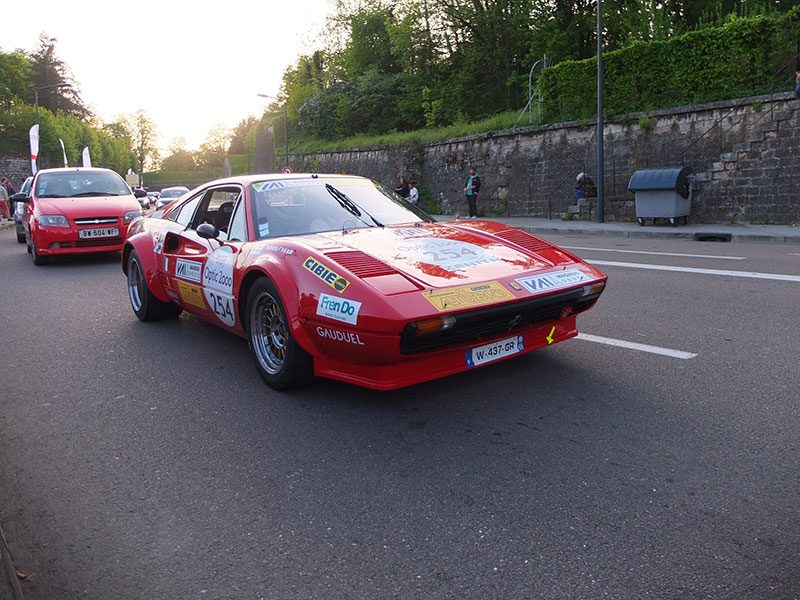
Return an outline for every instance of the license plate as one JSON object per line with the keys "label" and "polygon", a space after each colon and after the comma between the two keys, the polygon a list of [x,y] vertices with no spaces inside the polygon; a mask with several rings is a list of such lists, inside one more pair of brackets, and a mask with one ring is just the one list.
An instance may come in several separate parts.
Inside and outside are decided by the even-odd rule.
{"label": "license plate", "polygon": [[473,367],[497,360],[501,358],[521,352],[524,348],[522,336],[515,336],[474,348],[466,351],[466,363],[468,367]]}
{"label": "license plate", "polygon": [[79,230],[79,237],[83,239],[111,237],[119,237],[119,228],[93,228],[91,229],[85,229]]}

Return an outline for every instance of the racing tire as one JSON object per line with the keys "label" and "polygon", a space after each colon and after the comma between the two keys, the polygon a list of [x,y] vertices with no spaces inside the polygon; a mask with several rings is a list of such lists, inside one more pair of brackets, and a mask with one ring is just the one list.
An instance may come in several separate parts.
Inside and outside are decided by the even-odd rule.
{"label": "racing tire", "polygon": [[143,321],[153,321],[178,316],[183,310],[172,302],[163,302],[152,293],[146,282],[140,257],[136,251],[132,250],[128,258],[127,269],[127,277],[128,293],[132,308],[137,317]]}
{"label": "racing tire", "polygon": [[36,249],[35,241],[31,237],[31,242],[28,248],[29,253],[31,253],[34,266],[43,266],[49,264],[50,260],[50,256],[43,256],[38,253]]}
{"label": "racing tire", "polygon": [[266,278],[260,278],[252,286],[248,295],[246,307],[246,322],[249,347],[259,374],[270,387],[277,390],[286,390],[309,384],[313,377],[313,361],[310,355],[301,348],[292,336],[283,302],[274,283]]}

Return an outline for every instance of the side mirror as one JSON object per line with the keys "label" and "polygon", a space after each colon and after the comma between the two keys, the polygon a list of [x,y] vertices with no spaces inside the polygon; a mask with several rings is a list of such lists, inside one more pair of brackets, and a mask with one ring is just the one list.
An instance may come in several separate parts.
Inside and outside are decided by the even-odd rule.
{"label": "side mirror", "polygon": [[138,199],[145,197],[147,194],[146,190],[139,188],[137,188],[133,190],[133,192],[134,196]]}
{"label": "side mirror", "polygon": [[23,193],[18,193],[11,196],[10,196],[9,200],[13,202],[29,202],[31,197],[27,194]]}
{"label": "side mirror", "polygon": [[207,239],[217,239],[220,233],[219,229],[215,225],[208,223],[201,223],[196,229],[197,235],[202,238]]}

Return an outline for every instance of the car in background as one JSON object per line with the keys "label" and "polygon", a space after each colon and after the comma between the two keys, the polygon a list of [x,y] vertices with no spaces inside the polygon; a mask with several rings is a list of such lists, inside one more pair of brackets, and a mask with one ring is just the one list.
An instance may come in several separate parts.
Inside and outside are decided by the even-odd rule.
{"label": "car in background", "polygon": [[[303,385],[316,375],[378,390],[390,390],[478,368],[578,336],[575,316],[593,306],[604,290],[607,276],[589,263],[547,241],[505,224],[486,221],[440,223],[368,178],[342,175],[240,175],[204,184],[159,211],[131,223],[121,260],[133,312],[143,322],[176,316],[184,310],[248,340],[255,367],[267,384],[277,390]],[[214,368],[225,369],[218,356],[214,358]]]}
{"label": "car in background", "polygon": [[[16,234],[18,243],[25,243],[26,239],[25,234],[25,229],[22,220],[24,212],[24,204],[20,202],[11,202],[14,208],[13,213],[14,223],[15,221]],[[33,180],[33,176],[26,178],[21,187],[18,193],[23,194],[28,194]]]}
{"label": "car in background", "polygon": [[174,186],[162,189],[158,198],[155,203],[156,210],[160,210],[177,198],[190,191],[186,186]]}
{"label": "car in background", "polygon": [[28,252],[32,255],[34,264],[38,266],[47,264],[51,256],[58,255],[121,251],[130,222],[143,214],[138,199],[147,194],[142,190],[132,190],[122,178],[112,170],[99,168],[59,168],[39,170],[34,177],[29,192],[14,195],[13,200],[24,205],[22,222]]}
{"label": "car in background", "polygon": [[160,195],[160,191],[147,191],[147,195],[146,198],[148,202],[148,207],[154,207]]}

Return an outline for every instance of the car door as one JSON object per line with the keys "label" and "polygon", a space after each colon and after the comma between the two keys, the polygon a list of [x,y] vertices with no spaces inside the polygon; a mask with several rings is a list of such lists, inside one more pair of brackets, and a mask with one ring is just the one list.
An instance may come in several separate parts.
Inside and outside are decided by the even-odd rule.
{"label": "car door", "polygon": [[[164,258],[162,262],[166,277],[177,294],[183,307],[187,310],[226,327],[237,326],[236,304],[233,292],[234,271],[243,241],[228,241],[228,234],[234,210],[241,203],[242,191],[240,186],[227,185],[209,188],[200,192],[185,202],[176,213],[175,222],[185,226],[179,231],[170,231],[165,234],[162,251]],[[203,223],[210,223],[219,230],[218,239],[204,239],[197,234],[197,227]],[[188,219],[183,211],[193,211]]]}

